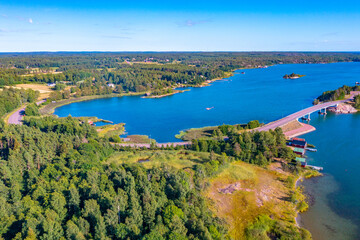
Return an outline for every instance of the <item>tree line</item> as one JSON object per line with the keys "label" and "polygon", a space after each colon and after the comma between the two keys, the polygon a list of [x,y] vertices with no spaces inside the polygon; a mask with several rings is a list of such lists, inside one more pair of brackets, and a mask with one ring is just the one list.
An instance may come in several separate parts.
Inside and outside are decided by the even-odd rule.
{"label": "tree line", "polygon": [[321,94],[323,95],[321,95],[314,100],[314,104],[317,104],[321,102],[325,102],[332,101],[341,100],[345,99],[345,95],[349,95],[351,91],[360,91],[360,86],[347,86],[345,85],[335,90],[326,91]]}
{"label": "tree line", "polygon": [[99,138],[93,126],[70,117],[64,119],[46,117],[44,118],[26,118],[23,125],[10,125],[2,128],[0,135],[0,219],[2,223],[0,227],[0,236],[6,239],[167,239],[223,239],[226,234],[226,224],[209,210],[199,188],[194,185],[193,179],[185,170],[177,170],[165,165],[160,168],[146,169],[138,165],[107,165],[102,162],[115,151],[106,139]]}
{"label": "tree line", "polygon": [[272,162],[274,158],[280,158],[290,162],[295,158],[295,156],[291,149],[287,147],[285,137],[281,129],[279,128],[272,130],[262,132],[254,131],[247,131],[240,134],[235,133],[230,127],[230,131],[222,134],[229,137],[229,139],[221,140],[194,139],[192,143],[192,148],[194,151],[211,152],[219,154],[225,153],[228,156],[235,157],[236,160],[240,160],[249,163],[261,166],[265,166]]}
{"label": "tree line", "polygon": [[0,117],[1,117],[26,103],[34,103],[37,99],[39,95],[39,93],[40,92],[29,89],[26,90],[13,88],[9,87],[11,88],[5,88],[0,91]]}

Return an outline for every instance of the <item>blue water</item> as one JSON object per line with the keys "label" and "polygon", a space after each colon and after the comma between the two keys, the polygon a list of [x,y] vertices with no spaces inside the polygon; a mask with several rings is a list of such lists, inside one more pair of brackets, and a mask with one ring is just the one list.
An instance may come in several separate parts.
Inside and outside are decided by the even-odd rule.
{"label": "blue water", "polygon": [[[338,63],[331,64],[302,65],[298,64],[273,66],[266,69],[253,69],[245,70],[246,74],[236,74],[225,81],[218,81],[207,87],[199,88],[193,88],[189,91],[163,98],[151,99],[137,96],[129,97],[99,99],[66,105],[55,110],[55,114],[63,117],[68,115],[77,116],[95,116],[117,123],[126,123],[126,130],[128,134],[143,134],[150,135],[159,142],[176,141],[174,135],[184,129],[225,124],[245,123],[251,120],[257,119],[261,122],[269,122],[311,105],[313,99],[326,90],[336,88],[345,84],[354,84],[356,77],[360,75],[360,63]],[[281,78],[284,74],[293,72],[307,75],[302,78],[293,80]],[[210,107],[215,107],[209,111],[205,109]]]}
{"label": "blue water", "polygon": [[360,232],[358,228],[360,224],[360,189],[358,185],[360,181],[360,113],[342,115],[328,114],[326,117],[313,114],[311,124],[318,130],[303,136],[309,142],[315,145],[318,150],[316,153],[307,153],[309,164],[324,167],[324,177],[307,180],[303,183],[307,192],[315,198],[314,204],[310,206],[310,210],[301,215],[302,220],[304,227],[311,231],[315,239],[360,239]]}
{"label": "blue water", "polygon": [[[211,86],[200,88],[193,88],[189,91],[160,99],[152,99],[136,97],[127,97],[100,99],[70,104],[56,109],[55,114],[63,117],[69,114],[73,116],[95,116],[118,123],[126,123],[126,130],[128,134],[143,134],[150,135],[159,142],[175,141],[174,135],[180,131],[189,128],[227,124],[244,123],[256,119],[265,123],[275,120],[311,105],[313,100],[324,91],[337,88],[343,85],[352,85],[359,80],[360,72],[360,63],[335,63],[333,64],[315,64],[303,65],[299,64],[279,65],[263,69],[240,70],[247,74],[237,74],[223,81],[213,82]],[[302,215],[301,224],[311,231],[315,239],[358,239],[358,226],[360,222],[360,189],[358,185],[360,181],[360,114],[344,115],[329,114],[325,117],[313,113],[311,124],[315,126],[318,130],[304,136],[307,140],[318,148],[318,152],[308,154],[310,164],[324,166],[325,177],[315,178],[304,182],[307,191],[313,196],[314,200],[309,211]],[[306,74],[303,78],[291,80],[281,78],[285,74],[293,73]],[[215,107],[209,111],[205,109],[209,107]]]}

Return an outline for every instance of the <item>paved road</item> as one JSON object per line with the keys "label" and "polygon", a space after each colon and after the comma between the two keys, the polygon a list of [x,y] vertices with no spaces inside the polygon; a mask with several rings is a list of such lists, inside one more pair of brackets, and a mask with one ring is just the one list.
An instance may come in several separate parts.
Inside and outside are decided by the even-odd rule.
{"label": "paved road", "polygon": [[22,124],[22,120],[25,110],[25,108],[22,108],[20,109],[15,112],[9,117],[8,122],[10,124]]}
{"label": "paved road", "polygon": [[261,127],[256,129],[258,131],[267,131],[271,129],[275,129],[276,128],[284,125],[292,121],[302,117],[306,115],[320,110],[334,105],[348,101],[352,99],[352,96],[351,98],[344,100],[343,100],[328,102],[316,105],[313,106],[302,110],[285,117],[277,121],[273,122],[272,122]]}
{"label": "paved road", "polygon": [[[9,124],[20,124],[21,126],[22,122],[22,119],[24,115],[25,111],[25,107],[23,108],[22,108],[13,113],[9,118],[8,121]],[[44,100],[42,100],[35,103],[38,105],[39,105],[44,102],[46,101]]]}

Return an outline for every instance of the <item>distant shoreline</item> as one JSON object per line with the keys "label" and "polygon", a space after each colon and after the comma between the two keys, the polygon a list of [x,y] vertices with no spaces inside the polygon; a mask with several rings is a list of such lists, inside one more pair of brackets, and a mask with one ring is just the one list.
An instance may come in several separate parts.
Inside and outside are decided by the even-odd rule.
{"label": "distant shoreline", "polygon": [[[50,103],[40,108],[40,111],[39,109],[41,115],[53,114],[54,113],[56,108],[78,102],[88,101],[96,99],[100,99],[116,97],[135,96],[139,96],[144,95],[147,93],[145,92],[135,92],[133,93],[117,94],[95,95],[88,96],[84,96],[77,98],[64,99],[57,101],[54,103]],[[233,76],[235,71],[239,70],[240,69],[236,69],[231,72],[227,72],[226,76],[222,78],[218,78],[210,80],[207,80],[206,83],[203,83],[198,86],[189,86],[185,85],[185,86],[190,87],[205,87],[209,85],[209,83],[210,83],[221,80],[225,78],[231,77]],[[156,96],[144,96],[141,98],[160,98],[170,96],[178,93],[182,93],[186,91],[187,90],[178,90],[177,92]]]}

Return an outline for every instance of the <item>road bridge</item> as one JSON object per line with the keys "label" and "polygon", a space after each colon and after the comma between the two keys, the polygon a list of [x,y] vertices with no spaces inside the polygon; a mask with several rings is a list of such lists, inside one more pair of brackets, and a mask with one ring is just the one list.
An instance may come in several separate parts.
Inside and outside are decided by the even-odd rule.
{"label": "road bridge", "polygon": [[326,109],[329,107],[336,106],[341,103],[343,103],[353,99],[353,95],[348,99],[335,101],[327,102],[315,105],[299,111],[287,116],[283,118],[265,125],[254,130],[261,131],[267,131],[271,129],[275,129],[276,128],[284,125],[292,121],[308,116],[309,120],[310,118],[310,114],[316,112]]}

